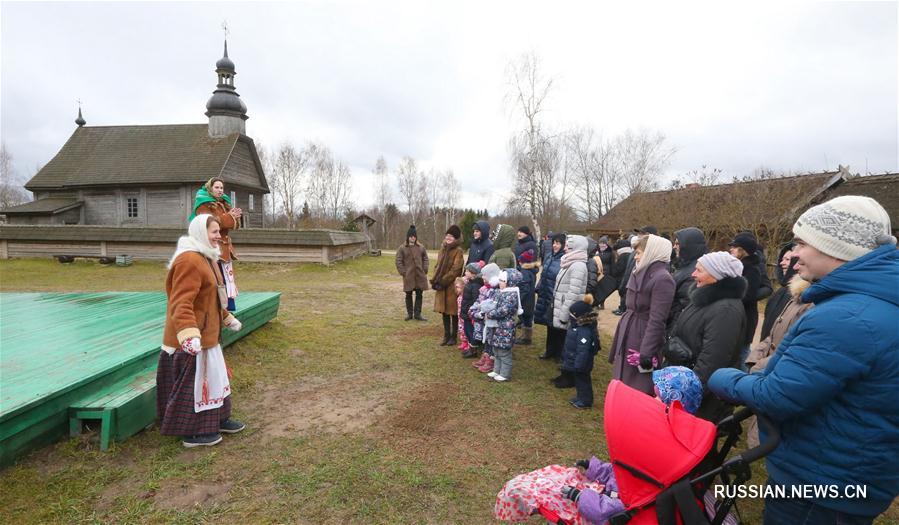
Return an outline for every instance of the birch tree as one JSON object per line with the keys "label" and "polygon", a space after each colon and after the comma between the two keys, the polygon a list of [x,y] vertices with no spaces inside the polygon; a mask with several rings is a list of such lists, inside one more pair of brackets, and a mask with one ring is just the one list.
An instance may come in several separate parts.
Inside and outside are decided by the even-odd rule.
{"label": "birch tree", "polygon": [[277,198],[287,219],[289,229],[295,229],[302,201],[303,185],[303,176],[306,166],[306,158],[302,151],[297,151],[293,144],[283,143],[280,147],[274,162],[274,169],[271,180],[271,184],[273,192]]}
{"label": "birch tree", "polygon": [[543,128],[542,119],[548,97],[553,85],[553,79],[544,76],[537,55],[532,52],[524,55],[507,66],[507,75],[509,90],[507,96],[507,104],[520,123],[520,129],[513,134],[509,142],[510,157],[516,186],[522,190],[525,207],[535,227],[535,232],[538,238],[541,234],[541,220],[547,204],[552,200],[553,191],[552,182],[554,172],[547,170],[553,166],[559,166],[556,152],[551,151],[553,144]]}

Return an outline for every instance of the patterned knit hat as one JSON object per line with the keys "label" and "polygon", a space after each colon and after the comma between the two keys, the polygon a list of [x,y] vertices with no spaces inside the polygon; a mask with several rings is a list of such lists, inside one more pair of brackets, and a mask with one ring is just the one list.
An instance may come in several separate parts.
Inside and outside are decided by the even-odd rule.
{"label": "patterned knit hat", "polygon": [[691,414],[695,414],[701,404],[703,395],[703,387],[697,375],[691,369],[681,366],[669,366],[652,372],[652,380],[659,397],[665,404],[670,405],[676,400],[680,401],[684,409]]}
{"label": "patterned knit hat", "polygon": [[891,228],[890,219],[884,208],[872,198],[861,196],[841,196],[809,209],[800,216],[793,227],[793,232],[796,237],[825,254],[840,260],[850,261],[862,256],[891,240]]}

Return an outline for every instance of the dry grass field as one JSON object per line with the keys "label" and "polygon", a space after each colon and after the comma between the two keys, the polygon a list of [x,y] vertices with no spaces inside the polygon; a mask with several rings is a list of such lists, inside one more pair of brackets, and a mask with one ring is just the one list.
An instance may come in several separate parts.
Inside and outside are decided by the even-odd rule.
{"label": "dry grass field", "polygon": [[[439,317],[429,314],[431,293],[425,294],[429,323],[404,322],[401,285],[390,256],[343,262],[330,267],[289,264],[239,264],[236,275],[242,290],[283,292],[279,318],[225,351],[232,369],[235,416],[248,424],[248,429],[211,448],[185,449],[177,439],[160,436],[153,427],[102,453],[90,434],[37,451],[0,473],[0,514],[4,523],[294,523],[317,524],[374,523],[493,523],[492,508],[496,492],[511,476],[553,463],[570,463],[592,454],[606,458],[601,405],[610,370],[605,361],[614,318],[603,312],[603,349],[593,374],[598,409],[579,411],[567,405],[573,391],[554,389],[547,380],[554,376],[555,366],[537,359],[545,331],[538,327],[535,346],[516,348],[513,381],[502,385],[487,380],[454,350],[438,346],[441,332]],[[105,267],[89,261],[63,265],[50,260],[0,261],[0,288],[4,291],[161,291],[166,271],[162,263],[138,263],[128,268]],[[761,501],[743,501],[740,507],[746,523],[760,523]],[[754,484],[764,482],[763,467],[755,468]]]}

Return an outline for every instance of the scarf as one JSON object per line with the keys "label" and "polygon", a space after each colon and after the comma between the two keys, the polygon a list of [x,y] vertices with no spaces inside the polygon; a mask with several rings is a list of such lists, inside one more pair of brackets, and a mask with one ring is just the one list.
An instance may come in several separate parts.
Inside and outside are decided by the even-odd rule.
{"label": "scarf", "polygon": [[587,253],[583,250],[572,250],[564,254],[561,259],[561,268],[567,268],[571,266],[576,262],[586,262],[587,258]]}
{"label": "scarf", "polygon": [[432,282],[432,284],[440,281],[445,272],[451,267],[451,258],[449,255],[450,250],[457,248],[459,245],[459,241],[457,240],[449,244],[444,244],[441,249],[438,255],[438,262]]}
{"label": "scarf", "polygon": [[197,191],[195,196],[195,200],[189,220],[193,220],[196,216],[196,212],[197,208],[204,204],[224,201],[230,209],[232,205],[230,198],[226,193],[222,195],[221,199],[216,199],[209,191],[206,184]]}
{"label": "scarf", "polygon": [[190,222],[188,230],[188,235],[180,237],[178,241],[176,250],[170,259],[167,268],[170,268],[178,256],[186,252],[197,252],[214,262],[217,261],[220,255],[220,248],[212,246],[209,242],[207,233],[206,222],[211,215],[207,214],[200,214],[193,218]]}
{"label": "scarf", "polygon": [[655,235],[648,235],[646,244],[640,261],[635,265],[634,274],[637,274],[649,267],[652,263],[660,261],[665,262],[666,264],[670,263],[672,249],[673,247],[670,241],[662,237]]}

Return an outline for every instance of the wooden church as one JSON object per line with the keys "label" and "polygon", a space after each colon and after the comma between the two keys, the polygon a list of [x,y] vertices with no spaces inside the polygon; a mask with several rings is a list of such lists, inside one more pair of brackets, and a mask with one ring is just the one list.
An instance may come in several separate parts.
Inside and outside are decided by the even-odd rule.
{"label": "wooden church", "polygon": [[263,195],[270,193],[267,182],[254,142],[246,133],[247,107],[235,89],[235,64],[228,56],[226,40],[223,57],[216,62],[217,86],[206,105],[208,122],[203,124],[161,125],[87,126],[80,108],[76,123],[78,127],[56,155],[25,186],[35,197],[35,201],[0,211],[11,224],[54,225],[98,225],[128,227],[182,227],[187,223],[197,189],[212,176],[222,178],[235,206],[243,209],[243,228],[263,228],[265,215]]}

